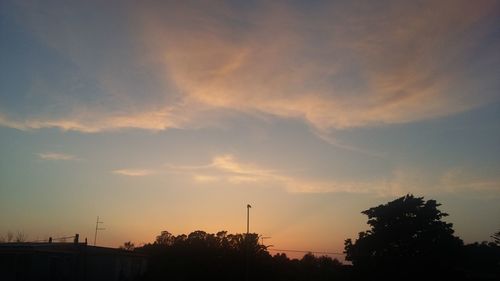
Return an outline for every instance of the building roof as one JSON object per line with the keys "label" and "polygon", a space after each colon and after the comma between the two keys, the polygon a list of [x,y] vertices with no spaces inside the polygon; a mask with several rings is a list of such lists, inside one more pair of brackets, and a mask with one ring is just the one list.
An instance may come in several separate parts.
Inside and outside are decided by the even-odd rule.
{"label": "building roof", "polygon": [[58,253],[75,254],[84,251],[88,254],[97,255],[111,255],[143,257],[146,257],[146,255],[130,251],[114,248],[94,246],[88,245],[85,243],[44,243],[24,242],[22,243],[0,243],[0,253],[23,253],[21,252],[30,253],[36,252],[41,253]]}

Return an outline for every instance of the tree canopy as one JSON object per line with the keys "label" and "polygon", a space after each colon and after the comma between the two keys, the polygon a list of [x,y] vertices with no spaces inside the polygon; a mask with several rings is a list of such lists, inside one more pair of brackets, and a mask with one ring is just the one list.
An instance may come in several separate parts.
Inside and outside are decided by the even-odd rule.
{"label": "tree canopy", "polygon": [[277,254],[273,256],[268,252],[267,247],[259,243],[259,235],[255,233],[245,234],[230,234],[225,231],[221,231],[214,234],[198,230],[187,235],[183,234],[175,236],[167,231],[162,231],[153,244],[147,244],[142,247],[136,248],[135,251],[149,256],[148,272],[142,280],[229,280],[233,281],[242,280],[304,281],[325,280],[346,280],[349,268],[337,260],[326,256],[318,257],[308,253],[301,260],[290,259],[284,254]]}
{"label": "tree canopy", "polygon": [[[376,278],[393,279],[403,278],[407,280],[422,278],[432,280],[431,274],[437,278],[444,277],[443,274],[450,274],[458,258],[462,244],[461,240],[453,235],[452,224],[441,220],[448,215],[437,208],[441,205],[434,200],[425,201],[422,197],[415,197],[411,195],[407,195],[387,203],[361,212],[368,216],[368,224],[371,229],[359,233],[358,239],[354,242],[350,239],[345,240],[346,260],[351,261],[360,274],[380,275]],[[436,272],[440,277],[435,276]]]}
{"label": "tree canopy", "polygon": [[126,241],[128,242],[123,242],[125,243],[118,248],[124,250],[129,251],[133,251],[135,248],[135,244],[130,241]]}
{"label": "tree canopy", "polygon": [[[167,231],[162,231],[151,244],[136,247],[134,251],[149,256],[148,270],[141,280],[149,281],[164,280],[250,280],[296,281],[357,280],[450,280],[485,281],[500,280],[500,246],[494,242],[473,243],[464,246],[462,241],[454,235],[453,225],[443,220],[449,215],[439,209],[440,204],[433,200],[429,200],[411,195],[407,195],[390,202],[362,211],[368,218],[369,229],[360,233],[356,240],[346,239],[345,244],[346,261],[352,261],[352,266],[326,256],[318,257],[310,253],[305,255],[300,259],[290,259],[283,253],[271,255],[267,247],[259,243],[259,235],[255,233],[247,234],[230,234],[225,231],[221,231],[214,234],[198,230],[187,234],[173,235]],[[498,232],[491,237],[497,242]],[[124,245],[134,245],[129,242]]]}

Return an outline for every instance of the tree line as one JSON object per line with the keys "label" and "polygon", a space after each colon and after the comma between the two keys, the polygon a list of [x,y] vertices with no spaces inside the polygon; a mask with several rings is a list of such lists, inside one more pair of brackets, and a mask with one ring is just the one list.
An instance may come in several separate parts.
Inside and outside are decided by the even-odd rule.
{"label": "tree line", "polygon": [[[246,234],[229,234],[225,231],[221,231],[215,234],[207,233],[203,231],[196,231],[189,234],[175,236],[167,231],[163,231],[156,238],[154,243],[148,244],[133,250],[149,256],[148,272],[143,280],[332,280],[344,280],[347,267],[337,260],[325,256],[317,257],[312,254],[307,254],[301,259],[290,259],[284,254],[271,255],[266,246],[259,243],[259,235],[254,233]],[[129,247],[131,243],[126,243]]]}
{"label": "tree line", "polygon": [[492,235],[492,242],[465,244],[460,238],[454,235],[453,225],[442,220],[449,214],[441,212],[437,201],[411,195],[407,195],[387,203],[361,212],[367,216],[370,229],[360,232],[357,239],[346,239],[344,252],[349,263],[344,263],[327,256],[318,256],[308,253],[300,259],[291,259],[284,253],[271,255],[266,246],[259,244],[259,235],[255,233],[247,234],[230,234],[224,231],[213,234],[202,231],[195,231],[189,234],[173,235],[167,231],[162,231],[153,242],[140,247],[134,247],[133,243],[127,241],[121,248],[149,255],[148,271],[142,280],[274,280],[278,281],[321,280],[485,280],[500,280],[500,231]]}

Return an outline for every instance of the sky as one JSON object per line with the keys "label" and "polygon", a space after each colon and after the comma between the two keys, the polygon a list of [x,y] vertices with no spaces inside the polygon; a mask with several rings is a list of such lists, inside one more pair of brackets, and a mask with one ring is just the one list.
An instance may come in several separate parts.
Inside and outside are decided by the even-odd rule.
{"label": "sky", "polygon": [[164,229],[176,235],[193,231],[244,233],[246,229],[246,206],[250,203],[250,230],[270,238],[265,241],[279,249],[342,252],[344,240],[368,228],[362,211],[410,193],[440,202],[458,236],[466,242],[485,241],[500,228],[500,3],[495,1],[184,1],[9,1],[0,1],[0,234],[24,232],[30,240],[79,234],[93,243],[96,216],[100,216],[105,230],[99,232],[98,245],[115,247],[128,240],[138,245],[151,242]]}

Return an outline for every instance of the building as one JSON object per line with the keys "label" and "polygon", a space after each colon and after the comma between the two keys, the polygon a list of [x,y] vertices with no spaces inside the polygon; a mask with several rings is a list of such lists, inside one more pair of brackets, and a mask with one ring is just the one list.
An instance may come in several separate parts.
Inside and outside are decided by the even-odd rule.
{"label": "building", "polygon": [[78,242],[78,235],[73,243],[0,243],[0,280],[7,281],[24,281],[47,280],[56,281],[60,280],[77,281],[123,281],[136,280],[145,273],[147,265],[147,259],[145,255],[119,249],[93,246]]}

